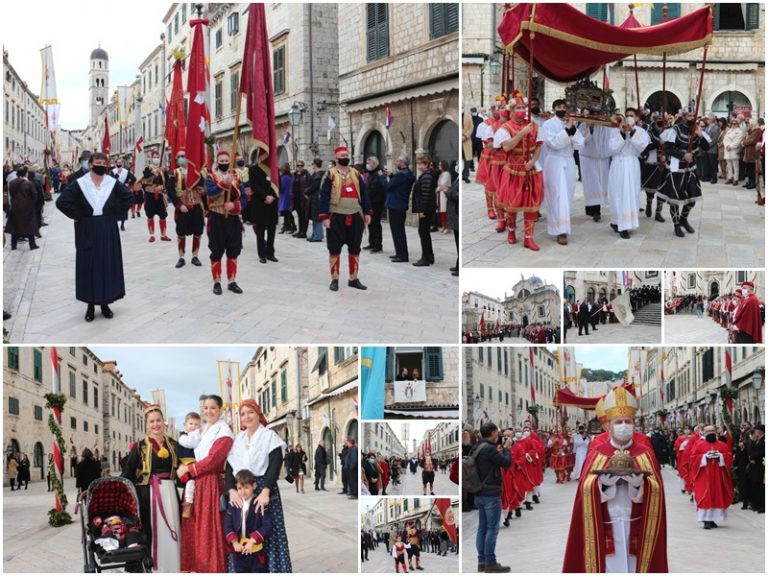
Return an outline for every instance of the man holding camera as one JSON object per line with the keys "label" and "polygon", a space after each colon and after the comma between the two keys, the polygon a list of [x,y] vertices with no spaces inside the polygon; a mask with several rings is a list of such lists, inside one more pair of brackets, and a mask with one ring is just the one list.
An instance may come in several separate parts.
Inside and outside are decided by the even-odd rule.
{"label": "man holding camera", "polygon": [[488,573],[509,572],[511,567],[499,564],[496,559],[495,549],[501,515],[501,502],[502,468],[507,469],[511,464],[511,456],[509,448],[511,444],[511,437],[501,439],[497,425],[491,422],[487,422],[480,427],[481,445],[475,459],[478,475],[483,483],[482,489],[474,495],[474,499],[479,515],[479,524],[476,539],[476,546],[478,554],[478,570]]}

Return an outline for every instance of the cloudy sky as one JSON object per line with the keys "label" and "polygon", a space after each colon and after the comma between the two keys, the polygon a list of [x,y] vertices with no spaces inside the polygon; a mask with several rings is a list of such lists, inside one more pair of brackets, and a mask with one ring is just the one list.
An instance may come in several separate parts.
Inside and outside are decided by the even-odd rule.
{"label": "cloudy sky", "polygon": [[[575,346],[575,356],[577,362],[583,364],[584,368],[597,369],[602,369],[614,371],[626,370],[628,365],[628,346],[598,346]],[[551,350],[555,349],[552,347],[547,347]]]}
{"label": "cloudy sky", "polygon": [[503,298],[506,293],[511,294],[513,285],[520,281],[522,274],[526,279],[534,275],[543,279],[545,283],[552,284],[558,289],[558,293],[562,293],[563,280],[562,275],[559,271],[550,269],[524,269],[520,270],[498,269],[467,269],[462,272],[461,283],[462,292],[475,291],[494,298]]}
{"label": "cloudy sky", "polygon": [[52,45],[58,97],[61,104],[60,121],[62,127],[68,129],[81,129],[86,127],[89,119],[88,77],[91,52],[100,45],[109,55],[110,76],[109,81],[110,94],[119,85],[127,85],[134,81],[140,64],[160,42],[160,35],[163,31],[162,19],[170,6],[169,2],[143,2],[139,4],[109,4],[102,2],[85,1],[76,3],[66,2],[35,2],[23,5],[27,18],[14,18],[11,11],[6,11],[6,22],[3,28],[3,44],[9,55],[9,62],[35,95],[40,95],[42,69],[40,51],[47,45]]}
{"label": "cloudy sky", "polygon": [[125,384],[137,390],[143,400],[152,401],[151,391],[162,387],[166,392],[167,416],[176,418],[177,427],[181,427],[185,414],[199,407],[198,399],[201,394],[220,394],[217,360],[239,361],[241,371],[254,355],[256,348],[231,346],[223,347],[172,347],[158,346],[144,347],[122,346],[95,346],[90,348],[102,361],[116,360],[118,370],[122,373]]}

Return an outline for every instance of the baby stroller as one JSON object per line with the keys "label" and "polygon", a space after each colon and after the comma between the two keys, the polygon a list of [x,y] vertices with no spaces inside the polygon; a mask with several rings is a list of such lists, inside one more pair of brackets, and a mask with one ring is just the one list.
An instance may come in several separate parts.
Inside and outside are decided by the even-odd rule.
{"label": "baby stroller", "polygon": [[127,572],[152,572],[152,560],[142,530],[137,493],[133,484],[127,479],[120,477],[105,477],[91,481],[81,513],[82,540],[84,559],[84,572],[89,573],[113,569],[125,568]]}

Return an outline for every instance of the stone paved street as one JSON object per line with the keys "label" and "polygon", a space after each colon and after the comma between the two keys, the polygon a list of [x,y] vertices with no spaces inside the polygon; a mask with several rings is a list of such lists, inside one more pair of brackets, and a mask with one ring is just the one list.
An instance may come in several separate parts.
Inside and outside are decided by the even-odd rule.
{"label": "stone paved street", "polygon": [[[755,573],[765,571],[765,517],[754,512],[741,510],[739,505],[731,506],[728,511],[728,521],[715,530],[706,531],[696,520],[695,506],[679,491],[677,473],[667,465],[663,471],[666,500],[667,544],[669,571],[693,573]],[[534,503],[534,511],[524,511],[521,518],[512,518],[510,527],[500,527],[496,550],[499,563],[512,567],[512,572],[523,573],[561,572],[577,481],[557,485],[552,470],[546,470],[540,505]],[[463,542],[462,569],[464,573],[476,571],[477,563],[475,537],[477,530],[478,512],[462,513]]]}
{"label": "stone paved street", "polygon": [[682,314],[664,315],[664,342],[668,344],[728,344],[728,331],[713,320],[706,316],[699,318],[694,314],[680,313]]}
{"label": "stone paved street", "polygon": [[[361,253],[360,280],[369,287],[365,293],[348,287],[346,248],[342,255],[340,290],[336,293],[329,291],[328,254],[324,243],[313,243],[278,234],[276,244],[277,263],[260,264],[256,255],[256,237],[247,227],[237,280],[245,294],[237,295],[225,290],[222,296],[213,295],[206,237],[199,252],[203,267],[189,264],[191,239],[187,239],[187,265],[180,269],[173,268],[178,259],[172,214],[168,217],[168,232],[174,241],[149,243],[145,218],[127,220],[122,242],[127,296],[113,305],[114,319],[106,321],[97,310],[94,322],[84,322],[85,305],[75,300],[73,224],[50,203],[45,206],[45,218],[50,225],[42,229],[41,249],[31,252],[23,242],[17,251],[10,251],[10,242],[4,249],[4,309],[14,316],[4,323],[10,342],[135,342],[245,342],[296,343],[455,342],[459,339],[458,278],[451,276],[448,269],[456,264],[456,250],[453,234],[432,234],[437,264],[424,268],[391,263],[388,256],[393,253],[388,224],[384,223],[384,252],[376,254]],[[419,258],[420,246],[416,228],[407,227],[412,262]]]}
{"label": "stone paved street", "polygon": [[663,224],[641,215],[639,229],[632,232],[629,240],[620,239],[609,227],[610,209],[604,205],[602,222],[596,223],[584,214],[583,192],[578,182],[572,208],[572,232],[567,246],[561,246],[547,234],[545,213],[536,225],[535,240],[542,250],[535,252],[522,248],[522,217],[518,217],[518,244],[511,246],[506,243],[506,233],[498,234],[486,214],[485,197],[481,186],[476,184],[462,184],[462,219],[463,265],[469,267],[504,267],[508,268],[576,266],[590,268],[612,267],[635,268],[656,268],[688,266],[717,268],[760,267],[764,265],[765,219],[764,209],[755,205],[755,192],[722,184],[703,184],[703,200],[697,204],[689,219],[696,232],[683,238],[676,238],[666,206],[663,214],[667,222]]}
{"label": "stone paved street", "polygon": [[[400,484],[395,487],[390,483],[387,493],[388,496],[418,496],[423,494],[423,489],[421,469],[418,469],[415,475],[408,471],[401,471]],[[433,491],[436,496],[457,496],[459,493],[458,485],[451,482],[448,476],[448,470],[444,473],[437,469],[435,473],[434,489]]]}
{"label": "stone paved street", "polygon": [[[440,556],[434,553],[430,553],[421,551],[421,563],[423,570],[419,571],[414,570],[412,573],[459,573],[459,563],[457,554],[449,551],[446,556]],[[362,562],[362,572],[367,573],[394,573],[394,560],[392,556],[388,554],[383,541],[378,547],[368,551],[368,560]],[[414,558],[414,568],[416,566]]]}
{"label": "stone paved street", "polygon": [[567,344],[633,344],[637,343],[658,344],[661,342],[661,327],[657,326],[640,324],[633,324],[628,327],[614,322],[614,324],[599,324],[596,332],[591,329],[588,336],[582,332],[582,336],[578,336],[578,328],[572,328],[567,331]]}
{"label": "stone paved street", "polygon": [[[297,494],[287,482],[279,481],[294,573],[307,572],[348,573],[357,572],[357,543],[359,534],[355,520],[357,501],[337,495],[341,484],[327,483],[328,492],[315,492],[311,485],[305,494]],[[53,505],[53,494],[46,491],[46,481],[30,483],[28,491],[11,492],[8,486],[3,487],[3,572],[32,573],[82,573],[84,563],[81,542],[80,516],[73,516],[74,524],[54,529],[47,524],[47,512]],[[65,478],[65,488],[71,503],[75,501],[74,479]],[[68,510],[71,514],[75,508],[70,504]]]}

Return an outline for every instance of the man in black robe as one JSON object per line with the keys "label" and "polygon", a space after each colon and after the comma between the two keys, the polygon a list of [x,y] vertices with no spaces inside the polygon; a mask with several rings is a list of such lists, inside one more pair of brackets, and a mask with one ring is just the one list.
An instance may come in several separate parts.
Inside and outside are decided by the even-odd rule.
{"label": "man in black robe", "polygon": [[257,162],[249,167],[247,187],[245,189],[248,196],[244,217],[252,224],[257,240],[257,249],[259,260],[264,265],[267,261],[276,262],[274,243],[277,225],[279,217],[278,212],[277,195],[268,176]]}
{"label": "man in black robe", "polygon": [[93,321],[95,304],[100,304],[103,317],[113,318],[109,304],[125,296],[125,289],[121,245],[117,222],[133,203],[133,194],[121,183],[107,174],[109,160],[103,153],[94,153],[91,158],[91,171],[68,185],[57,198],[56,207],[75,222],[76,274],[76,299],[87,303],[86,322]]}

